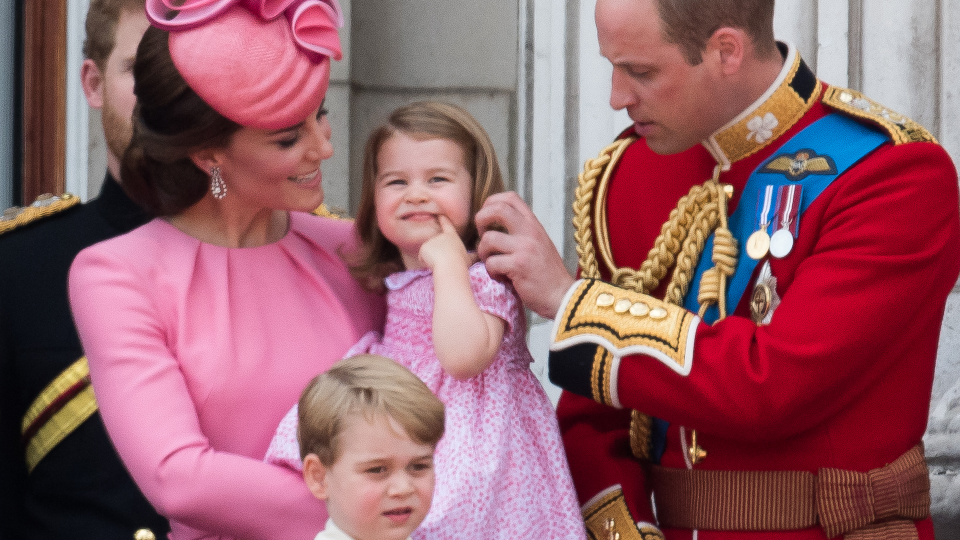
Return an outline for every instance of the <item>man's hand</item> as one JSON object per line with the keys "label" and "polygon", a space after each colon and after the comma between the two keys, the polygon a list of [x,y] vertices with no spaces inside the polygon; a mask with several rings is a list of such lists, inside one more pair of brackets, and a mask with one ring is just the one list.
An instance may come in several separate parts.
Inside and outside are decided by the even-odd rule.
{"label": "man's hand", "polygon": [[490,196],[476,216],[476,224],[481,236],[477,251],[487,270],[492,276],[505,278],[511,281],[523,303],[533,311],[546,318],[552,319],[559,308],[564,295],[574,281],[564,265],[562,258],[541,224],[526,203],[513,191]]}

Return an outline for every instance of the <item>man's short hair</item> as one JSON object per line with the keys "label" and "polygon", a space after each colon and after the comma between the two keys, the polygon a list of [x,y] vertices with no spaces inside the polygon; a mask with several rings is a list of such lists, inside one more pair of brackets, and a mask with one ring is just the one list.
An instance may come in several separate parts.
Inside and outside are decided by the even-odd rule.
{"label": "man's short hair", "polygon": [[758,55],[764,57],[776,51],[773,29],[774,0],[656,0],[665,39],[681,48],[688,63],[695,66],[702,62],[702,54],[710,37],[719,29],[724,27],[742,28],[752,39]]}
{"label": "man's short hair", "polygon": [[85,57],[93,61],[102,72],[105,68],[107,60],[115,47],[116,28],[121,15],[124,11],[133,12],[145,12],[145,0],[92,0],[89,7],[85,23],[86,37],[83,46],[83,53]]}
{"label": "man's short hair", "polygon": [[365,354],[340,361],[327,371],[314,378],[303,392],[299,401],[298,434],[301,457],[315,453],[324,467],[332,466],[340,457],[341,446],[339,438],[349,421],[361,418],[371,421],[378,416],[388,417],[397,422],[411,439],[419,444],[435,446],[444,434],[444,406],[422,381],[404,367],[393,360],[380,356]]}

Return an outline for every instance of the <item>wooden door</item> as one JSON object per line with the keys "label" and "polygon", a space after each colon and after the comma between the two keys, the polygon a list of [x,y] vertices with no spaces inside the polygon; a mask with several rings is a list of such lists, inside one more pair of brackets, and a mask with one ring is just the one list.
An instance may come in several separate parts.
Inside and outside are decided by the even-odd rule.
{"label": "wooden door", "polygon": [[66,38],[67,0],[23,0],[23,110],[22,203],[28,204],[44,193],[62,193],[65,189],[66,74]]}

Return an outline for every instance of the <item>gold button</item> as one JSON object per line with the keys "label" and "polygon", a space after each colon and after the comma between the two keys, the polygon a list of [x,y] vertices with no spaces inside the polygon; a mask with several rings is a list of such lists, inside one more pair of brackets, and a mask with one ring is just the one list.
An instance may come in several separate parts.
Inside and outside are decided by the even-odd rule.
{"label": "gold button", "polygon": [[631,300],[625,299],[619,299],[614,306],[615,313],[623,313],[629,310],[632,304]]}
{"label": "gold button", "polygon": [[599,307],[607,307],[613,305],[615,298],[612,294],[606,293],[602,293],[597,297],[596,304]]}
{"label": "gold button", "polygon": [[653,319],[663,319],[667,317],[667,311],[663,308],[658,307],[651,310],[649,316]]}
{"label": "gold button", "polygon": [[639,302],[632,305],[629,311],[631,315],[638,317],[642,317],[650,313],[650,308],[645,303]]}
{"label": "gold button", "polygon": [[151,530],[146,528],[138,529],[134,534],[134,540],[157,540],[154,534]]}

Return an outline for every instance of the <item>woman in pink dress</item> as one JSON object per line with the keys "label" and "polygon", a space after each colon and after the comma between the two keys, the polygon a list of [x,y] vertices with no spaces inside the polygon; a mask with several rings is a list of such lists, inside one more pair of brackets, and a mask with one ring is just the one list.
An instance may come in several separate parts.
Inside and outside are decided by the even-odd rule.
{"label": "woman in pink dress", "polygon": [[322,204],[320,162],[332,155],[330,126],[323,105],[332,57],[340,54],[336,29],[340,13],[334,0],[236,1],[187,0],[176,14],[166,12],[170,0],[147,0],[152,25],[141,42],[133,69],[138,102],[133,139],[122,163],[123,187],[158,218],[140,228],[81,252],[70,271],[70,298],[103,420],[124,463],[151,503],[171,521],[173,540],[204,538],[278,539],[312,538],[326,518],[324,506],[311,495],[299,474],[261,461],[277,423],[313,375],[337,361],[361,335],[382,325],[382,299],[359,288],[338,256],[356,237],[351,224],[310,214]]}
{"label": "woman in pink dress", "polygon": [[[491,279],[482,263],[472,263],[465,246],[475,247],[478,236],[472,218],[488,195],[503,190],[499,167],[489,138],[479,123],[462,108],[443,103],[421,102],[399,108],[368,140],[364,165],[364,188],[356,222],[365,246],[354,273],[372,287],[388,289],[387,320],[382,342],[369,335],[352,352],[365,350],[397,360],[422,379],[446,406],[445,434],[435,453],[436,485],[431,511],[413,535],[414,540],[515,540],[520,539],[583,540],[585,533],[552,406],[529,367],[532,359],[525,343],[525,321],[521,304],[511,287]],[[270,461],[298,466],[295,426],[296,412],[292,411],[281,426],[266,458]]]}

